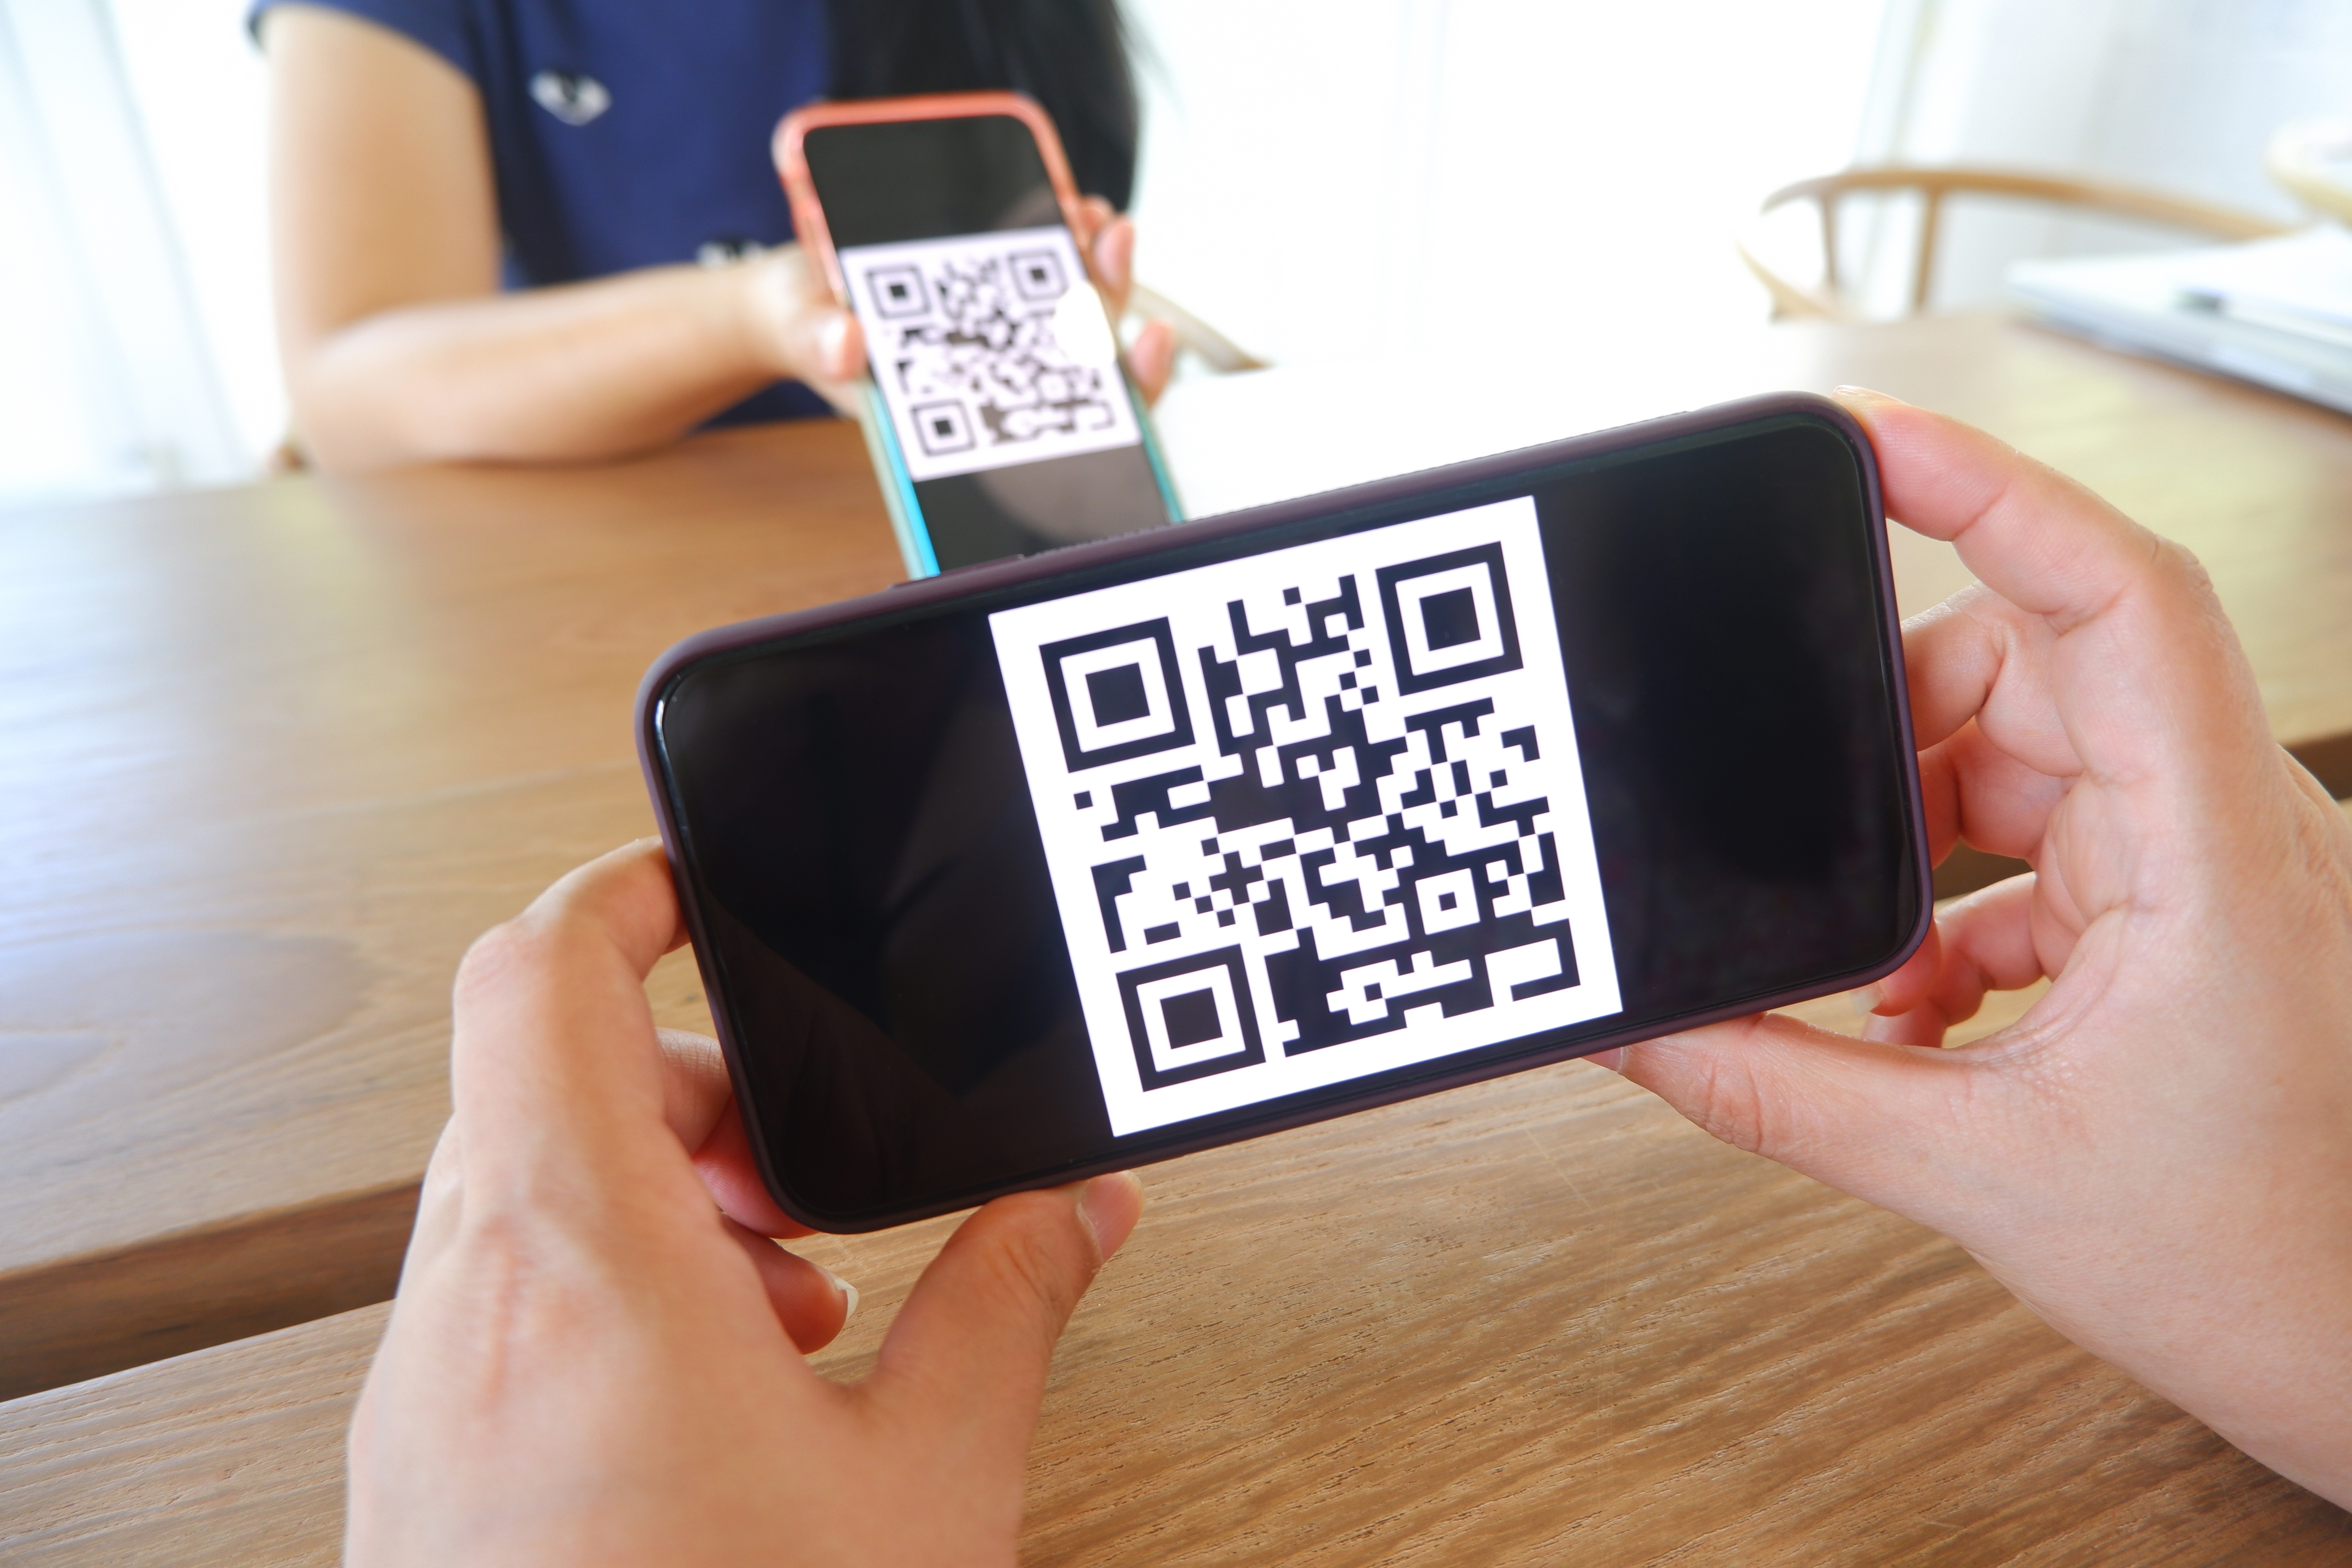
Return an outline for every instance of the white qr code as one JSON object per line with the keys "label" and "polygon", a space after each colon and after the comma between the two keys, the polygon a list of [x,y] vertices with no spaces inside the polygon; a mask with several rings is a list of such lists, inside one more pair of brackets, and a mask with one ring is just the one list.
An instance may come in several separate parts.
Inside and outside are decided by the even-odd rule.
{"label": "white qr code", "polygon": [[1621,1004],[1535,506],[1521,498],[995,613],[991,626],[1111,1124],[1123,1135],[1615,1014]]}
{"label": "white qr code", "polygon": [[871,369],[909,476],[919,480],[1138,444],[1140,431],[1117,363],[1117,342],[1066,227],[1054,226],[846,248],[839,256],[854,310],[866,335]]}

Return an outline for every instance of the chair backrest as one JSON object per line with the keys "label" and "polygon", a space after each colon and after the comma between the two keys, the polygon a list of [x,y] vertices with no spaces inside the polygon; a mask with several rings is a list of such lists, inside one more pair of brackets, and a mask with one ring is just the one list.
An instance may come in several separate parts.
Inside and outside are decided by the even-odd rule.
{"label": "chair backrest", "polygon": [[1130,289],[1129,313],[1168,321],[1176,331],[1179,352],[1192,352],[1213,370],[1223,374],[1268,368],[1268,363],[1243,349],[1213,326],[1162,294],[1137,281]]}
{"label": "chair backrest", "polygon": [[2265,150],[2265,171],[2277,183],[2315,211],[2341,222],[2352,223],[2352,120],[2305,120],[2288,123],[2273,134]]}
{"label": "chair backrest", "polygon": [[1838,256],[1839,208],[1844,197],[1858,192],[1919,192],[1923,199],[1909,303],[1912,313],[1924,310],[1931,294],[1943,206],[1947,197],[1960,194],[2078,208],[2220,239],[2244,240],[2283,233],[2285,226],[2264,218],[2191,198],[2109,182],[1982,167],[1883,165],[1860,167],[1798,182],[1775,192],[1763,202],[1759,216],[1794,202],[1811,201],[1819,210],[1824,262],[1822,286],[1812,290],[1782,277],[1759,259],[1749,238],[1738,242],[1739,256],[1773,296],[1775,315],[1850,318],[1855,313],[1842,299]]}

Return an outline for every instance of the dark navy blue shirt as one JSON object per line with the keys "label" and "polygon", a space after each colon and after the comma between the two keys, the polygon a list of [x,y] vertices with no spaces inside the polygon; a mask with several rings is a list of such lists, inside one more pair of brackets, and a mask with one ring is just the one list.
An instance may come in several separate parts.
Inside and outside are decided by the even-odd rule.
{"label": "dark navy blue shirt", "polygon": [[[484,103],[509,288],[562,283],[782,243],[793,237],[789,211],[770,157],[771,134],[782,114],[824,93],[829,71],[825,0],[305,0],[367,19],[403,34],[447,60],[474,83]],[[787,381],[752,396],[713,422],[730,423],[829,413],[829,406],[803,385]],[[254,0],[249,17],[255,26],[275,0]]]}

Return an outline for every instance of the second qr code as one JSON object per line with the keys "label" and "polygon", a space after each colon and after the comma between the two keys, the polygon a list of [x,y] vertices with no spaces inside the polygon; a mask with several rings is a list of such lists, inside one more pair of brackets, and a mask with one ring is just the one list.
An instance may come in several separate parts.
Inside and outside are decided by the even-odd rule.
{"label": "second qr code", "polygon": [[1118,364],[1116,342],[1067,229],[1057,226],[845,248],[839,256],[854,310],[866,336],[873,375],[908,475],[919,480],[1138,444],[1141,434]]}
{"label": "second qr code", "polygon": [[991,626],[1111,1124],[1122,1135],[1615,1014],[1621,1004],[1534,502],[1522,498],[995,613]]}

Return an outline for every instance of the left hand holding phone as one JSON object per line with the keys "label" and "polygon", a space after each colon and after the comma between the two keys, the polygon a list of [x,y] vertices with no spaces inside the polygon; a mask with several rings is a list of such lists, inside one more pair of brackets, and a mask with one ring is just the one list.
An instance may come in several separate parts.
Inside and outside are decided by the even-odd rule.
{"label": "left hand holding phone", "polygon": [[[854,385],[867,367],[862,331],[852,314],[834,299],[822,273],[798,245],[788,245],[764,253],[744,268],[743,275],[754,331],[777,375],[804,382],[845,414],[854,416],[860,404]],[[1101,281],[1113,321],[1123,317],[1133,285],[1134,225],[1101,197],[1087,197],[1080,205],[1076,234]],[[1177,344],[1174,331],[1166,321],[1145,321],[1128,348],[1128,368],[1147,403],[1155,403],[1171,376]]]}
{"label": "left hand holding phone", "polygon": [[969,1218],[923,1273],[862,1384],[835,1384],[801,1357],[838,1333],[855,1299],[821,1269],[778,1248],[768,1237],[805,1233],[770,1206],[751,1168],[715,1045],[698,1037],[656,1035],[642,984],[656,958],[684,940],[670,877],[657,843],[620,849],[572,874],[469,952],[456,985],[452,1117],[433,1155],[394,1310],[353,1420],[346,1562],[354,1564],[837,1563],[1011,1563],[1026,1456],[1055,1341],[1096,1272],[1139,1217],[1140,1185],[1127,1173],[994,1201]]}

